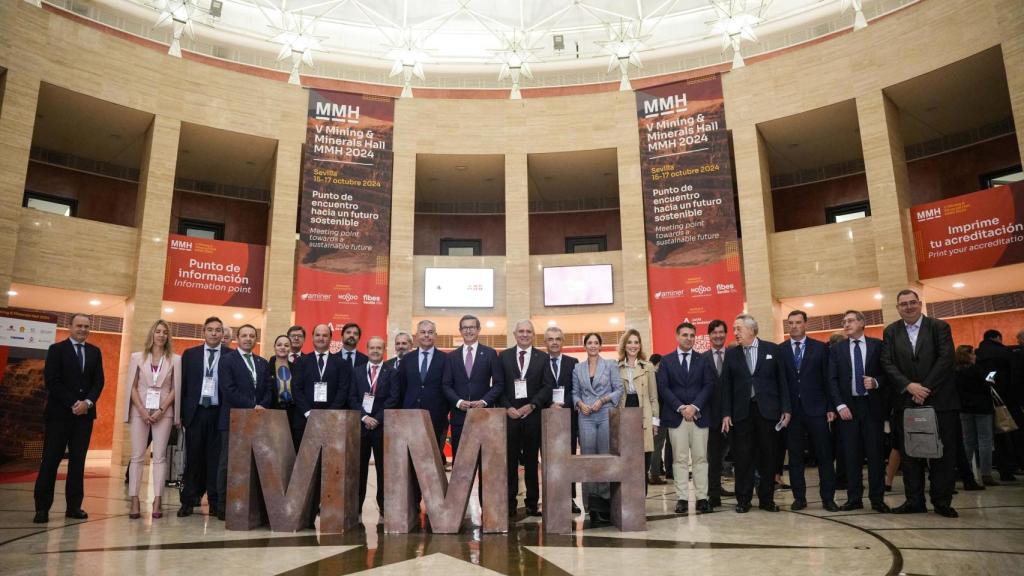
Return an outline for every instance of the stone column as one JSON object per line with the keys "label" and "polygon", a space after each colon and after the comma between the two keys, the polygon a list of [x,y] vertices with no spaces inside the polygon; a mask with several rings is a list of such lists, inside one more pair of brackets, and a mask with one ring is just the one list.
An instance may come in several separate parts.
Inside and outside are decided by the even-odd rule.
{"label": "stone column", "polygon": [[267,355],[272,354],[273,340],[277,335],[284,334],[291,323],[293,303],[296,240],[295,225],[297,218],[302,157],[302,143],[281,140],[278,144],[275,161],[270,212],[263,306],[265,310],[262,332],[261,350]]}
{"label": "stone column", "polygon": [[[514,324],[517,320],[531,318],[530,302],[529,221],[528,166],[526,153],[510,153],[505,156],[505,181],[506,289],[506,309],[509,339],[509,344],[514,343]],[[541,332],[545,327],[535,327],[535,332]]]}

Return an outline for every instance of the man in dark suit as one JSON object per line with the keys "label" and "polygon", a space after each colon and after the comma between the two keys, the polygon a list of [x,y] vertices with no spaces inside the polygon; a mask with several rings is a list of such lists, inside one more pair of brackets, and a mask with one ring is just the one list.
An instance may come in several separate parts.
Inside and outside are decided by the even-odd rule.
{"label": "man in dark suit", "polygon": [[295,367],[292,386],[295,406],[292,430],[296,443],[301,444],[309,412],[314,409],[358,409],[360,402],[352,383],[353,370],[339,355],[331,354],[329,350],[332,334],[330,326],[326,324],[319,324],[314,327],[312,335],[314,348],[313,352],[303,355]]}
{"label": "man in dark suit", "polygon": [[[553,379],[552,399],[551,408],[559,409],[564,408],[571,410],[571,429],[569,454],[576,454],[578,445],[579,431],[579,426],[577,410],[572,392],[572,374],[578,360],[573,357],[562,355],[562,348],[564,341],[563,331],[558,326],[551,326],[545,330],[546,347]],[[571,489],[573,514],[578,514],[582,511],[575,502],[576,492],[576,486],[573,482]]]}
{"label": "man in dark suit", "polygon": [[736,317],[734,333],[739,345],[726,351],[723,369],[722,430],[726,434],[735,426],[732,447],[735,454],[737,513],[745,513],[749,511],[753,493],[753,474],[755,457],[760,480],[758,488],[759,508],[776,513],[779,509],[773,499],[774,488],[773,481],[777,448],[776,429],[788,426],[791,416],[791,401],[784,368],[777,345],[757,338],[758,324],[752,316],[743,314]]}
{"label": "man in dark suit", "polygon": [[360,352],[356,349],[361,338],[361,329],[359,325],[355,323],[346,323],[342,329],[342,350],[338,353],[340,357],[348,363],[350,368],[354,369],[366,364],[368,360],[367,354]]}
{"label": "man in dark suit", "polygon": [[181,496],[181,506],[177,514],[178,518],[192,515],[193,507],[201,504],[202,494],[206,492],[211,516],[218,516],[217,473],[221,443],[219,428],[220,402],[218,381],[219,377],[219,363],[223,356],[231,351],[221,345],[223,334],[223,323],[218,317],[206,318],[203,330],[205,344],[185,350],[182,356],[181,421],[186,433],[186,459]]}
{"label": "man in dark suit", "polygon": [[[1004,346],[1002,334],[998,330],[990,329],[984,332],[982,340],[975,349],[977,370],[984,375],[995,372],[993,386],[1017,422],[1024,423],[1019,406],[1014,401],[1019,394],[1012,382],[1014,369],[1014,355],[1010,348]],[[1010,433],[995,434],[995,462],[1003,481],[1009,481],[1013,476],[1012,440]],[[999,485],[991,475],[982,476],[982,481],[985,486]]]}
{"label": "man in dark suit", "polygon": [[48,349],[44,367],[44,380],[48,395],[44,413],[45,427],[42,459],[34,489],[35,510],[34,523],[48,523],[48,511],[52,505],[58,469],[66,449],[70,455],[65,485],[66,518],[85,519],[89,517],[81,507],[84,496],[84,472],[86,456],[96,415],[96,404],[105,384],[101,352],[96,346],[86,343],[90,330],[90,316],[79,313],[72,316],[68,339],[52,344]]}
{"label": "man in dark suit", "polygon": [[383,517],[384,479],[383,475],[384,457],[384,447],[383,424],[384,410],[394,408],[392,404],[397,398],[391,391],[396,382],[394,369],[382,363],[386,343],[383,338],[374,336],[369,339],[367,344],[368,358],[367,364],[355,370],[353,374],[355,391],[360,403],[361,418],[359,506],[361,510],[366,495],[370,456],[373,455],[376,474],[376,501],[381,520]]}
{"label": "man in dark suit", "polygon": [[217,491],[218,497],[217,516],[219,520],[225,520],[226,508],[230,414],[232,409],[253,409],[260,410],[271,408],[274,401],[275,387],[268,377],[267,361],[258,355],[251,353],[257,338],[256,328],[248,323],[238,329],[237,337],[238,349],[225,353],[219,364],[218,371],[218,381],[221,406],[219,417],[219,427],[221,444],[217,474]]}
{"label": "man in dark suit", "polygon": [[707,454],[709,418],[704,416],[704,412],[709,409],[709,399],[714,388],[714,368],[705,357],[692,349],[696,339],[696,328],[691,322],[683,322],[676,327],[677,349],[664,355],[656,373],[656,377],[660,410],[660,425],[668,428],[673,447],[673,474],[677,497],[676,514],[688,514],[689,481],[691,470],[690,461],[692,456],[692,475],[697,497],[696,510],[698,514],[712,512],[708,497],[708,473]]}
{"label": "man in dark suit", "polygon": [[845,313],[842,325],[847,339],[835,344],[830,348],[829,377],[830,395],[839,415],[838,427],[841,436],[847,475],[847,500],[839,509],[843,511],[863,509],[862,464],[866,455],[868,463],[869,496],[872,508],[882,514],[890,511],[884,500],[885,469],[883,448],[884,424],[888,414],[887,392],[884,386],[885,380],[880,361],[882,341],[864,335],[865,317],[860,311],[850,310]]}
{"label": "man in dark suit", "polygon": [[302,351],[306,338],[306,331],[301,325],[293,325],[286,332],[290,344],[289,361],[294,365],[302,355]]}
{"label": "man in dark suit", "polygon": [[951,505],[955,479],[956,443],[962,442],[956,433],[960,403],[954,380],[954,350],[950,326],[946,322],[923,315],[921,300],[915,291],[906,289],[897,294],[897,308],[901,319],[888,325],[884,330],[881,363],[889,382],[893,389],[896,416],[902,421],[903,410],[917,406],[933,406],[937,417],[937,429],[944,448],[942,456],[936,459],[925,459],[910,457],[905,453],[904,438],[897,438],[902,454],[902,468],[907,502],[891,510],[899,514],[927,512],[924,494],[924,470],[927,465],[930,471],[930,495],[935,512],[946,517],[959,517]]}
{"label": "man in dark suit", "polygon": [[834,501],[835,489],[835,471],[833,465],[832,440],[829,426],[836,416],[828,391],[828,350],[824,343],[806,337],[806,313],[801,310],[794,310],[786,317],[790,339],[780,344],[780,354],[785,368],[793,415],[787,431],[787,444],[789,459],[789,477],[794,499],[791,509],[797,511],[807,508],[804,457],[805,447],[809,440],[814,449],[819,471],[819,490],[823,509],[832,512],[839,511]]}
{"label": "man in dark suit", "polygon": [[479,343],[480,320],[476,317],[471,315],[464,315],[459,321],[459,329],[463,339],[463,345],[449,353],[442,379],[442,390],[451,409],[451,439],[453,458],[457,453],[467,411],[473,408],[485,408],[495,406],[504,387],[504,376],[495,350]]}
{"label": "man in dark suit", "polygon": [[722,372],[726,350],[727,324],[718,318],[709,322],[708,333],[712,347],[704,354],[712,370],[713,390],[708,400],[709,407],[704,411],[708,421],[708,446],[707,450],[708,468],[708,494],[709,504],[712,508],[722,506],[721,500],[722,496],[733,496],[734,492],[723,489],[721,481],[724,457],[729,445],[729,436],[722,433]]}
{"label": "man in dark suit", "polygon": [[395,353],[393,357],[383,363],[397,373],[401,368],[402,357],[412,348],[412,336],[406,332],[402,331],[396,334],[394,338],[394,349]]}
{"label": "man in dark suit", "polygon": [[399,385],[395,391],[398,395],[395,408],[410,409],[423,409],[429,412],[438,446],[444,459],[444,449],[449,421],[449,407],[442,390],[442,381],[447,359],[446,354],[435,347],[436,326],[431,320],[423,320],[418,323],[417,334],[418,348],[403,356],[398,374]]}
{"label": "man in dark suit", "polygon": [[541,410],[550,404],[554,385],[554,378],[550,369],[550,359],[547,354],[532,346],[534,335],[533,323],[528,320],[520,320],[515,324],[514,332],[517,345],[504,351],[500,354],[505,384],[501,404],[508,414],[507,444],[509,515],[515,515],[517,510],[518,488],[518,468],[520,460],[524,467],[526,494],[525,503],[528,516],[540,516],[539,504],[538,459],[541,441]]}

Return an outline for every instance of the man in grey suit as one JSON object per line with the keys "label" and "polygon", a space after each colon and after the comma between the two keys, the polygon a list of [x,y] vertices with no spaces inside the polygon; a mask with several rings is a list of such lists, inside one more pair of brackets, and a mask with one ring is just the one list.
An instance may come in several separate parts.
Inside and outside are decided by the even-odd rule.
{"label": "man in grey suit", "polygon": [[954,381],[954,350],[950,326],[944,321],[923,315],[921,298],[914,290],[906,289],[897,294],[897,308],[901,319],[884,328],[881,364],[894,391],[894,409],[897,419],[901,423],[904,409],[919,406],[932,406],[936,412],[938,432],[944,448],[941,458],[927,459],[910,457],[905,453],[903,434],[896,434],[902,455],[902,466],[906,498],[905,503],[891,510],[894,514],[923,513],[927,511],[924,496],[924,471],[927,466],[930,471],[930,497],[936,513],[949,518],[959,517],[951,505],[955,479],[954,471],[957,441],[957,421],[960,404]]}

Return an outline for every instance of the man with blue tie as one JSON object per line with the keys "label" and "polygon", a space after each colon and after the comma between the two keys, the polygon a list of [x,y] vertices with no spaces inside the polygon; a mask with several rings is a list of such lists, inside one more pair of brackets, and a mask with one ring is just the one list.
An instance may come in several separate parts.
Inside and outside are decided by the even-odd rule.
{"label": "man with blue tie", "polygon": [[44,367],[44,380],[48,395],[44,413],[45,427],[42,459],[34,488],[35,510],[34,523],[48,523],[48,513],[53,501],[55,485],[59,467],[66,449],[69,457],[65,488],[66,509],[65,518],[86,519],[88,515],[81,507],[84,496],[84,471],[87,452],[96,415],[95,407],[104,386],[104,376],[101,351],[96,346],[86,343],[90,330],[91,322],[89,316],[80,313],[72,315],[69,339],[51,345],[48,350]]}
{"label": "man with blue tie", "polygon": [[356,323],[347,323],[342,328],[342,350],[338,352],[342,359],[348,363],[350,368],[354,370],[356,368],[364,365],[368,362],[368,357],[356,349],[361,338],[361,327]]}
{"label": "man with blue tie", "polygon": [[463,340],[463,344],[450,353],[446,363],[442,381],[442,389],[451,409],[451,439],[453,459],[457,453],[467,411],[473,408],[485,408],[494,406],[501,394],[504,386],[504,375],[495,350],[478,342],[480,329],[480,320],[472,315],[464,315],[459,322],[459,330]]}
{"label": "man with blue tie", "polygon": [[313,352],[303,355],[294,369],[292,389],[295,404],[293,428],[293,436],[297,444],[301,444],[310,411],[314,409],[358,409],[359,402],[352,384],[353,369],[339,355],[331,354],[329,349],[332,336],[332,328],[326,324],[319,324],[314,327],[312,334],[314,348]]}
{"label": "man with blue tie", "polygon": [[663,355],[656,374],[660,412],[660,425],[668,427],[668,434],[673,446],[673,476],[677,495],[676,514],[688,514],[689,481],[691,469],[690,462],[692,457],[692,474],[697,496],[696,513],[706,513],[712,511],[708,498],[708,469],[707,454],[709,417],[705,415],[714,386],[712,368],[705,357],[693,350],[696,337],[696,328],[691,322],[683,322],[676,327],[677,350]]}
{"label": "man with blue tie", "polygon": [[704,354],[713,372],[712,376],[714,388],[708,402],[710,406],[708,410],[709,422],[707,458],[708,462],[708,495],[711,508],[720,507],[722,496],[735,496],[734,492],[724,489],[721,483],[724,458],[729,446],[729,437],[721,432],[722,416],[722,371],[726,349],[727,331],[727,324],[719,319],[714,319],[708,325],[707,329],[711,347]]}
{"label": "man with blue tie", "polygon": [[237,333],[238,349],[231,351],[226,351],[218,366],[218,381],[221,406],[219,417],[219,429],[221,442],[217,475],[217,492],[218,496],[217,519],[224,521],[226,512],[227,479],[229,440],[230,414],[232,409],[251,409],[262,410],[272,407],[275,391],[274,385],[268,377],[267,361],[258,355],[251,353],[257,338],[256,328],[248,323],[239,328]]}
{"label": "man with blue tie", "polygon": [[423,409],[429,412],[437,443],[443,457],[443,453],[449,422],[449,407],[442,390],[442,381],[448,355],[434,347],[437,326],[431,320],[423,320],[418,323],[416,335],[418,342],[418,348],[408,353],[402,358],[401,367],[398,373],[399,385],[397,390],[399,399],[396,407],[406,409]]}
{"label": "man with blue tie", "polygon": [[819,470],[819,489],[823,509],[832,512],[839,511],[834,501],[835,487],[835,471],[833,467],[832,442],[829,425],[835,418],[834,408],[828,392],[828,350],[824,344],[806,336],[806,313],[801,310],[794,310],[788,314],[787,323],[790,339],[780,345],[780,355],[785,366],[793,416],[787,431],[787,438],[789,461],[789,477],[794,499],[791,509],[797,511],[807,508],[804,457],[804,450],[808,440],[814,448]]}
{"label": "man with blue tie", "polygon": [[[551,370],[554,381],[551,408],[559,409],[563,408],[571,410],[571,425],[569,454],[576,454],[578,446],[579,434],[579,423],[576,405],[572,393],[573,371],[578,361],[575,357],[563,355],[562,350],[564,342],[564,332],[557,326],[549,326],[545,331],[546,348],[550,359]],[[576,494],[576,486],[574,482],[571,489],[572,500],[572,514],[578,514],[582,511],[575,502]]]}
{"label": "man with blue tie", "polygon": [[207,495],[210,516],[218,516],[217,468],[219,464],[220,442],[219,422],[220,404],[218,385],[218,375],[219,363],[224,353],[231,351],[221,345],[223,337],[223,323],[218,317],[210,317],[205,320],[203,330],[205,344],[187,349],[182,355],[181,422],[185,429],[186,458],[181,495],[181,506],[177,513],[178,518],[192,515],[194,505],[199,507],[204,491]]}
{"label": "man with blue tie", "polygon": [[839,432],[841,436],[847,473],[847,501],[838,509],[845,511],[863,509],[862,464],[866,456],[868,465],[869,495],[872,509],[883,514],[890,511],[884,500],[885,488],[883,440],[885,422],[889,409],[884,386],[885,379],[880,360],[882,341],[864,335],[865,317],[860,311],[850,310],[844,314],[843,327],[846,340],[833,345],[830,350],[829,375],[830,392],[839,415]]}
{"label": "man with blue tie", "polygon": [[359,400],[361,413],[359,506],[361,510],[366,495],[369,464],[369,460],[372,452],[376,474],[376,501],[381,518],[383,518],[383,483],[384,449],[383,422],[385,409],[394,408],[393,403],[397,398],[391,391],[396,382],[394,369],[383,363],[385,343],[384,338],[373,336],[367,342],[368,363],[355,370],[353,374],[354,389]]}
{"label": "man with blue tie", "polygon": [[751,315],[741,314],[735,319],[734,332],[738,345],[726,351],[723,369],[722,432],[727,433],[736,428],[731,447],[735,456],[737,513],[745,513],[749,511],[753,494],[754,461],[761,479],[758,487],[759,509],[777,513],[780,509],[774,502],[773,476],[775,471],[777,443],[775,432],[788,425],[791,417],[791,402],[784,365],[779,357],[779,345],[758,339],[758,323]]}

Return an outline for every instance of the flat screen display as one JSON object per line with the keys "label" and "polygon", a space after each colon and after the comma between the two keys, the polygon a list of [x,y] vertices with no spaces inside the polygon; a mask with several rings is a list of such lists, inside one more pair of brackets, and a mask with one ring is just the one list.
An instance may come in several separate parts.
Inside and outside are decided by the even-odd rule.
{"label": "flat screen display", "polygon": [[489,268],[483,269],[459,268],[426,268],[424,284],[424,306],[443,308],[492,308],[494,304],[494,270]]}
{"label": "flat screen display", "polygon": [[561,306],[607,304],[613,304],[612,265],[608,264],[596,265],[556,267],[544,268],[544,306]]}

